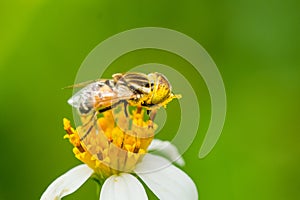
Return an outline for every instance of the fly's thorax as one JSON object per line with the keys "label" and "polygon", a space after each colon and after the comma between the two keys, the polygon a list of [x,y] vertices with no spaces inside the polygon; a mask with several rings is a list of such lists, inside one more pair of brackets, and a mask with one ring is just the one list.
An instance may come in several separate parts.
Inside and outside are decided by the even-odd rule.
{"label": "fly's thorax", "polygon": [[129,73],[121,74],[114,74],[113,77],[115,84],[116,91],[122,96],[126,96],[125,92],[131,96],[131,97],[127,99],[128,103],[133,106],[142,106],[144,102],[147,102],[150,98],[151,100],[150,95],[152,90],[149,78],[146,74],[133,72],[127,72]]}
{"label": "fly's thorax", "polygon": [[130,89],[131,91],[132,92],[137,95],[140,94],[140,95],[149,94],[151,91],[150,81],[147,75],[142,73],[129,72],[122,75],[118,74],[113,75],[113,77],[116,82],[116,87],[120,87],[120,85],[123,85]]}

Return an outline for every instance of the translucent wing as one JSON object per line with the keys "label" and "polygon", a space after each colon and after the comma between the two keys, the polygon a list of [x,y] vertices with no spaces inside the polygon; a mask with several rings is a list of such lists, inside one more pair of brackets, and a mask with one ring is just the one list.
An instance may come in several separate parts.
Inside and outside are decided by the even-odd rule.
{"label": "translucent wing", "polygon": [[118,85],[118,87],[115,86],[115,82],[112,80],[103,80],[91,83],[84,87],[68,100],[68,103],[79,111],[79,114],[84,115],[88,115],[93,111],[108,107],[122,100],[126,100],[128,99],[135,98],[135,94],[125,85]]}
{"label": "translucent wing", "polygon": [[106,81],[102,79],[97,79],[95,80],[91,80],[76,84],[67,86],[62,88],[63,89],[68,89],[79,88],[87,86],[87,85],[92,83],[102,81]]}

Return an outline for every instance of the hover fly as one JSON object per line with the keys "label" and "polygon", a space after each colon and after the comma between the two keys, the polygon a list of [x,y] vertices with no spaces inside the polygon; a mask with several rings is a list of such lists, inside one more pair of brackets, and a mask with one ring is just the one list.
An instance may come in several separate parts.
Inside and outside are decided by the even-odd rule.
{"label": "hover fly", "polygon": [[[129,72],[124,74],[118,73],[113,75],[111,79],[101,79],[85,83],[72,86],[75,87],[85,86],[67,101],[69,104],[78,110],[79,115],[90,117],[89,123],[96,118],[98,114],[109,110],[122,103],[125,105],[135,106],[138,108],[145,108],[148,114],[153,110],[165,105],[173,99],[181,97],[172,93],[172,87],[168,80],[163,74],[155,72],[148,74],[132,72]],[[81,139],[84,139],[88,134],[92,127],[90,127]]]}

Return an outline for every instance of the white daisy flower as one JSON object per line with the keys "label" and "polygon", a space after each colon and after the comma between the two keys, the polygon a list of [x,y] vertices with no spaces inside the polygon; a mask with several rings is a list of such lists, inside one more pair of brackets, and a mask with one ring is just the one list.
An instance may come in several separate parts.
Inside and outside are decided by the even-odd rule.
{"label": "white daisy flower", "polygon": [[[163,200],[168,199],[174,200],[179,199],[198,200],[198,194],[197,189],[191,178],[181,170],[170,163],[173,161],[180,166],[184,166],[184,161],[181,157],[176,147],[169,142],[155,139],[152,137],[138,137],[139,131],[144,134],[152,135],[139,128],[150,125],[142,120],[143,114],[133,113],[133,124],[131,130],[136,134],[133,136],[123,131],[112,123],[111,112],[105,112],[103,118],[98,118],[98,124],[103,131],[91,131],[89,137],[83,142],[79,137],[82,127],[78,127],[75,131],[70,125],[70,121],[64,119],[64,127],[68,134],[66,136],[74,146],[73,150],[75,157],[85,163],[73,168],[52,182],[41,196],[41,200],[55,200],[60,199],[74,192],[84,184],[91,176],[95,177],[102,183],[100,195],[100,200],[122,200],[126,199],[130,200],[135,199],[139,200],[148,199],[146,192],[142,184],[137,178],[136,175],[145,183],[158,198]],[[119,126],[122,126],[123,121],[119,119]],[[147,151],[156,154],[146,153]],[[97,151],[97,154],[92,153]],[[140,125],[135,127],[133,125]],[[116,149],[122,149],[122,151]]]}

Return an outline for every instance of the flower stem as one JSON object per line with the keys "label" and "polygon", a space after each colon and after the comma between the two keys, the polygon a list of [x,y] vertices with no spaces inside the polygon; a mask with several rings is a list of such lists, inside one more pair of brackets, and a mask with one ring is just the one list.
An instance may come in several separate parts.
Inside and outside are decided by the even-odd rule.
{"label": "flower stem", "polygon": [[100,179],[99,178],[95,173],[91,178],[96,182],[97,186],[96,192],[98,193],[96,193],[97,199],[100,199],[100,193],[103,183],[104,182]]}
{"label": "flower stem", "polygon": [[96,192],[97,199],[101,199],[100,198],[101,184],[100,186],[99,182],[97,182],[97,189],[96,190],[97,194]]}

